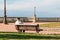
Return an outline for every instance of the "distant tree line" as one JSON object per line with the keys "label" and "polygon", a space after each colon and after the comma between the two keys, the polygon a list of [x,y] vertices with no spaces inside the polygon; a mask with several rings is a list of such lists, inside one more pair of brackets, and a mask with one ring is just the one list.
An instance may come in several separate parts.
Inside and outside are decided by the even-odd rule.
{"label": "distant tree line", "polygon": [[[60,22],[60,18],[38,18],[37,17],[36,22]],[[7,20],[8,23],[14,23],[15,22],[17,17],[8,17]],[[22,21],[25,22],[32,22],[33,20],[32,19],[34,18],[23,17],[19,17],[24,20]],[[0,23],[3,23],[3,17],[0,17]]]}

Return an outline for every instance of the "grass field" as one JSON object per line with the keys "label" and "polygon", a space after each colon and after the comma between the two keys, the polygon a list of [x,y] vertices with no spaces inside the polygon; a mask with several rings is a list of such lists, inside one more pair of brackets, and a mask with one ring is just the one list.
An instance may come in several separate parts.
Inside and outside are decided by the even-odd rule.
{"label": "grass field", "polygon": [[60,27],[60,22],[48,22],[48,24],[40,24],[40,27]]}
{"label": "grass field", "polygon": [[6,33],[2,32],[4,33],[0,32],[0,40],[60,40],[60,35],[58,34],[53,34],[55,35],[49,34],[44,34],[46,35],[42,34],[35,33],[37,34],[31,33]]}

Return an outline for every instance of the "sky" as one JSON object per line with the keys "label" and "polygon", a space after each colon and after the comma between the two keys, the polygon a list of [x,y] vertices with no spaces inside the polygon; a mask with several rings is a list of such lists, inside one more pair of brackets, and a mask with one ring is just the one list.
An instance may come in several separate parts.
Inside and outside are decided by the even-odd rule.
{"label": "sky", "polygon": [[[6,5],[7,11],[7,16],[12,17],[33,17],[34,11],[34,6],[36,6],[36,13],[37,17],[60,17],[60,0],[6,0],[6,4],[8,5]],[[3,16],[4,12],[3,13],[4,9],[4,0],[0,0],[0,16]]]}

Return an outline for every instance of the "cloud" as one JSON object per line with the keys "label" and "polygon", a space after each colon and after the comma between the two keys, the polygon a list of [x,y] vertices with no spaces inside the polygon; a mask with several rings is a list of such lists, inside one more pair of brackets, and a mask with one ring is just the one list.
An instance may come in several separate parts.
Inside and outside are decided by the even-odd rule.
{"label": "cloud", "polygon": [[[33,8],[35,4],[34,5],[34,0],[22,0],[24,1],[20,0],[14,0],[16,1],[12,0],[14,1],[10,0],[8,1],[7,1],[6,5],[7,3],[7,10],[18,10],[25,9],[29,9]],[[3,7],[3,3],[4,2],[0,3],[0,7],[1,5],[0,9],[2,9],[3,11],[2,5]],[[1,2],[1,1],[0,0],[0,2]]]}
{"label": "cloud", "polygon": [[[27,11],[33,8],[35,4],[34,3],[36,3],[37,10],[38,11],[37,14],[41,15],[41,16],[46,16],[46,14],[51,15],[51,14],[59,14],[60,13],[60,0],[37,0],[34,2],[34,0],[16,0],[15,1],[13,0],[13,1],[12,0],[9,0],[7,1],[7,10],[13,11],[12,10],[19,10],[19,11],[22,10],[22,11],[24,10]],[[3,2],[0,0],[0,10],[3,9]],[[42,15],[41,15],[42,14]],[[53,15],[52,16],[53,16]]]}
{"label": "cloud", "polygon": [[3,4],[0,3],[0,10],[3,10]]}
{"label": "cloud", "polygon": [[40,0],[42,1],[39,0],[38,3],[38,9],[41,11],[49,12],[51,11],[55,12],[53,11],[58,10],[59,7],[60,9],[60,0]]}
{"label": "cloud", "polygon": [[[17,10],[26,9],[33,8],[35,4],[34,4],[34,0],[14,0],[16,1],[12,0],[8,0],[10,1],[7,1],[7,10]],[[35,1],[36,3],[37,8],[41,9],[42,10],[52,8],[55,6],[56,6],[60,5],[60,0],[37,0]],[[3,2],[4,1],[0,0],[0,9],[3,9]]]}
{"label": "cloud", "polygon": [[7,5],[7,10],[16,10],[25,9],[28,8],[26,9],[33,7],[33,3],[31,2],[20,2],[22,3],[17,2],[12,4]]}

